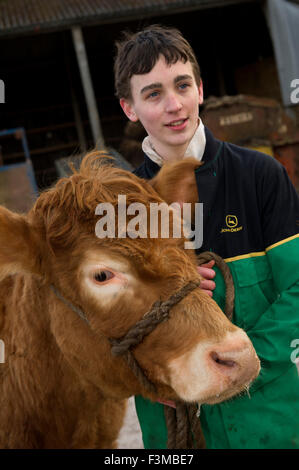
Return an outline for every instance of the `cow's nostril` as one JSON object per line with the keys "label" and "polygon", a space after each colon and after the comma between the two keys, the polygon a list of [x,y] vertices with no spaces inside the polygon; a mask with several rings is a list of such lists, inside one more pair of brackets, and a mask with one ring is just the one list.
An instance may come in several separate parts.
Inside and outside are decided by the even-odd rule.
{"label": "cow's nostril", "polygon": [[229,359],[222,359],[216,352],[212,352],[211,355],[212,360],[218,364],[224,366],[232,368],[233,367],[238,364],[234,361]]}

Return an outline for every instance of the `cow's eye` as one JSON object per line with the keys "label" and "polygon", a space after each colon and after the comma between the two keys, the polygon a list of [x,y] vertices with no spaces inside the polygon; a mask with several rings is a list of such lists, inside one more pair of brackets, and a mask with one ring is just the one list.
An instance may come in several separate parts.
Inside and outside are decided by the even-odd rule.
{"label": "cow's eye", "polygon": [[94,278],[97,282],[102,283],[107,281],[113,278],[114,276],[115,275],[111,272],[107,270],[102,270],[98,272],[97,271],[94,275]]}

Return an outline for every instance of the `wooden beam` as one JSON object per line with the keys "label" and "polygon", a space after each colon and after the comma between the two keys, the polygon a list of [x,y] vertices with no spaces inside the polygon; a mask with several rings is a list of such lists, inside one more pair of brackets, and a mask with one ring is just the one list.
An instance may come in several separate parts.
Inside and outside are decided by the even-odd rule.
{"label": "wooden beam", "polygon": [[85,153],[87,149],[86,137],[85,136],[84,127],[80,111],[80,108],[77,97],[74,83],[73,78],[73,74],[71,70],[69,45],[68,37],[64,33],[63,37],[64,41],[64,56],[66,73],[68,78],[71,98],[77,133],[80,145],[80,151]]}
{"label": "wooden beam", "polygon": [[92,82],[89,67],[82,31],[80,27],[77,26],[72,28],[72,33],[73,41],[77,57],[81,78],[86,100],[90,122],[95,146],[99,149],[105,149],[105,144],[102,131]]}

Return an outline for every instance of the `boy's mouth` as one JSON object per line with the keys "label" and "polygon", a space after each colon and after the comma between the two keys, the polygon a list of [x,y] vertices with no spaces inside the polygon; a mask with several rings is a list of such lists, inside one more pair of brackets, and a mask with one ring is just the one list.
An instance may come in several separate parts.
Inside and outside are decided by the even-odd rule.
{"label": "boy's mouth", "polygon": [[171,122],[167,124],[166,123],[166,128],[167,127],[171,128],[175,130],[179,130],[183,129],[186,125],[188,120],[188,118],[183,119],[177,120]]}

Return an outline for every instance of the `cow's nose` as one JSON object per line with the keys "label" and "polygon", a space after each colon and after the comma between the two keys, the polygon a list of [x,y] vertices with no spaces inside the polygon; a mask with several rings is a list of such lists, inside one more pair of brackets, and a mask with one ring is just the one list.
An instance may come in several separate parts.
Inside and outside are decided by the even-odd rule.
{"label": "cow's nose", "polygon": [[209,349],[208,354],[208,360],[211,366],[213,366],[216,372],[227,375],[234,379],[237,378],[243,379],[243,375],[248,376],[255,375],[259,370],[259,361],[252,345],[248,337],[244,334],[243,330],[229,334],[222,343],[220,343]]}
{"label": "cow's nose", "polygon": [[211,359],[218,365],[221,367],[233,368],[234,367],[237,365],[237,362],[231,359],[225,358],[214,351],[213,350],[210,354]]}

